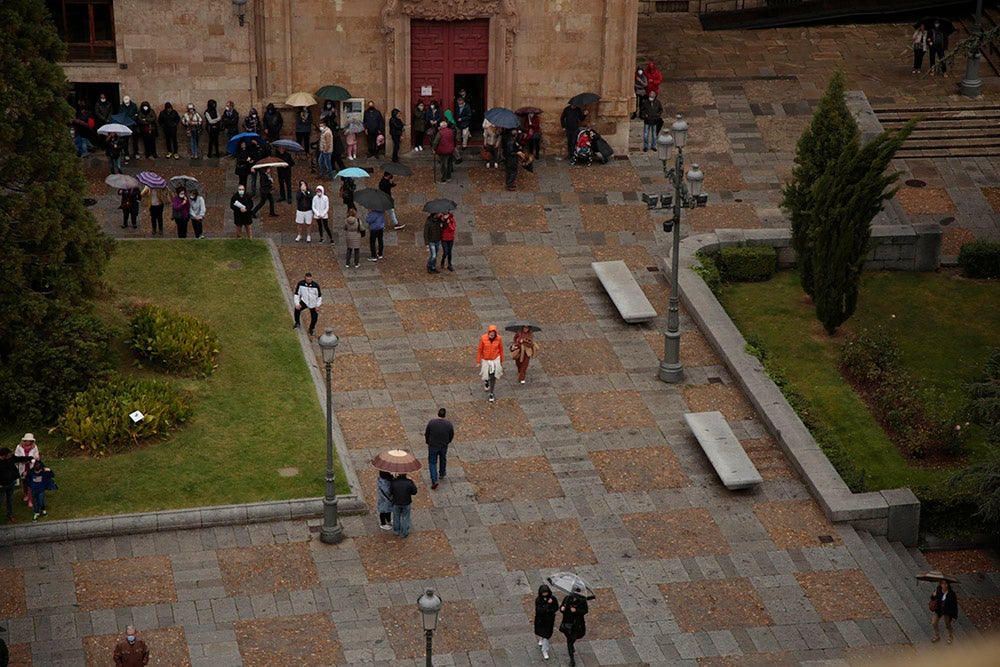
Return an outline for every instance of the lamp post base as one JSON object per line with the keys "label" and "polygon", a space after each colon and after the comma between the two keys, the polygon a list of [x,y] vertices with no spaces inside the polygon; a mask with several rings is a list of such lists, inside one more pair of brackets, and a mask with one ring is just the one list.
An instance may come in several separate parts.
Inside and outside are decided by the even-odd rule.
{"label": "lamp post base", "polygon": [[[664,334],[664,356],[662,361],[659,366],[658,376],[661,381],[672,383],[678,383],[683,379],[684,371],[679,355],[680,331],[673,328],[677,326],[677,324],[668,325],[668,329]],[[670,314],[672,320],[676,316],[676,311],[672,310]]]}
{"label": "lamp post base", "polygon": [[661,381],[672,383],[677,383],[682,381],[684,373],[683,367],[680,363],[674,364],[669,364],[662,361],[659,367],[658,376]]}
{"label": "lamp post base", "polygon": [[979,75],[979,65],[981,58],[981,53],[976,53],[968,56],[965,78],[960,84],[960,94],[968,98],[976,98],[981,95],[982,85]]}
{"label": "lamp post base", "polygon": [[333,498],[326,497],[323,502],[324,506],[323,510],[324,522],[320,532],[320,541],[327,544],[336,544],[343,540],[343,531],[339,522],[337,501],[335,497]]}

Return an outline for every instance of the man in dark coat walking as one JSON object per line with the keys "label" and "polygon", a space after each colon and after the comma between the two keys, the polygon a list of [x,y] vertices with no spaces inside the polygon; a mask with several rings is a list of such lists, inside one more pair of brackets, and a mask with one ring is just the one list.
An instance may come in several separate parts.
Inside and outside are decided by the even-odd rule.
{"label": "man in dark coat walking", "polygon": [[570,660],[570,667],[575,667],[575,642],[585,636],[586,632],[585,616],[589,611],[586,598],[582,595],[580,589],[574,586],[571,593],[564,599],[560,607],[563,617],[558,630],[566,636],[568,652]]}
{"label": "man in dark coat walking", "polygon": [[446,408],[440,408],[436,418],[432,418],[425,427],[425,441],[428,447],[428,459],[432,484],[431,488],[436,489],[439,485],[438,479],[446,478],[447,454],[448,448],[454,437],[454,428],[452,422],[446,418]]}
{"label": "man in dark coat walking", "polygon": [[411,516],[412,496],[417,494],[417,488],[413,481],[408,478],[405,473],[401,473],[390,483],[390,494],[393,504],[393,534],[404,538],[408,536],[411,525]]}

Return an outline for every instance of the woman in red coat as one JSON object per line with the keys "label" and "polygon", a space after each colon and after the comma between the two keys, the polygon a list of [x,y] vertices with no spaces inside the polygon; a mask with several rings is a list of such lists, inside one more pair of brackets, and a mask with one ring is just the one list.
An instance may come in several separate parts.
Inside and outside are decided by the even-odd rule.
{"label": "woman in red coat", "polygon": [[655,92],[659,97],[659,89],[662,82],[662,75],[658,70],[653,62],[651,60],[647,66],[645,73],[647,80],[646,93]]}

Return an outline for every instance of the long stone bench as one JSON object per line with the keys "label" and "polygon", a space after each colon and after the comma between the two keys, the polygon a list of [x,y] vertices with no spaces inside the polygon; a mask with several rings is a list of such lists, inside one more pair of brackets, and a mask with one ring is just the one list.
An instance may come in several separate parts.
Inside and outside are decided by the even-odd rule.
{"label": "long stone bench", "polygon": [[723,416],[719,411],[696,413],[685,413],[685,419],[727,489],[731,490],[744,489],[762,483],[762,478]]}
{"label": "long stone bench", "polygon": [[656,318],[657,313],[623,260],[591,262],[592,268],[624,320],[629,323],[638,323],[650,321]]}

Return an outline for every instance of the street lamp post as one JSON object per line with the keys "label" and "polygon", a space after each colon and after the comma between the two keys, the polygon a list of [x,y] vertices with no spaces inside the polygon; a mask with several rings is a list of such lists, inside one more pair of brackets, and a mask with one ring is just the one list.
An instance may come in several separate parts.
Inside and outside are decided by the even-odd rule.
{"label": "street lamp post", "polygon": [[325,333],[320,337],[318,342],[321,349],[322,359],[325,365],[327,438],[327,467],[325,481],[325,494],[323,502],[323,524],[321,529],[320,538],[323,543],[332,544],[339,543],[343,538],[342,528],[339,523],[338,512],[338,502],[336,497],[333,446],[331,369],[339,339],[333,332],[331,328],[326,328]]}
{"label": "street lamp post", "polygon": [[982,39],[983,34],[982,25],[982,0],[977,0],[975,18],[974,33],[973,37],[976,41],[967,54],[967,62],[965,78],[960,84],[960,92],[964,97],[975,98],[981,94],[982,83],[979,76],[979,65],[982,58],[982,50],[983,46]]}
{"label": "street lamp post", "polygon": [[[686,144],[688,124],[679,113],[668,131],[664,130],[657,139],[657,154],[663,165],[664,176],[674,187],[673,196],[645,195],[650,210],[655,210],[658,199],[662,209],[673,205],[673,217],[663,223],[663,230],[668,233],[673,232],[672,247],[671,290],[669,300],[667,330],[664,337],[664,358],[659,367],[658,378],[665,382],[676,383],[682,380],[684,371],[679,354],[680,335],[679,322],[679,253],[681,209],[702,206],[707,202],[707,196],[701,194],[704,175],[695,164],[687,174],[687,183],[684,182],[683,166],[684,162],[683,150]],[[675,158],[673,166],[669,166],[671,158]]]}
{"label": "street lamp post", "polygon": [[426,667],[432,667],[432,642],[434,630],[436,629],[438,619],[438,615],[442,607],[442,600],[431,588],[427,588],[422,596],[418,599],[417,604],[421,617],[426,639]]}

